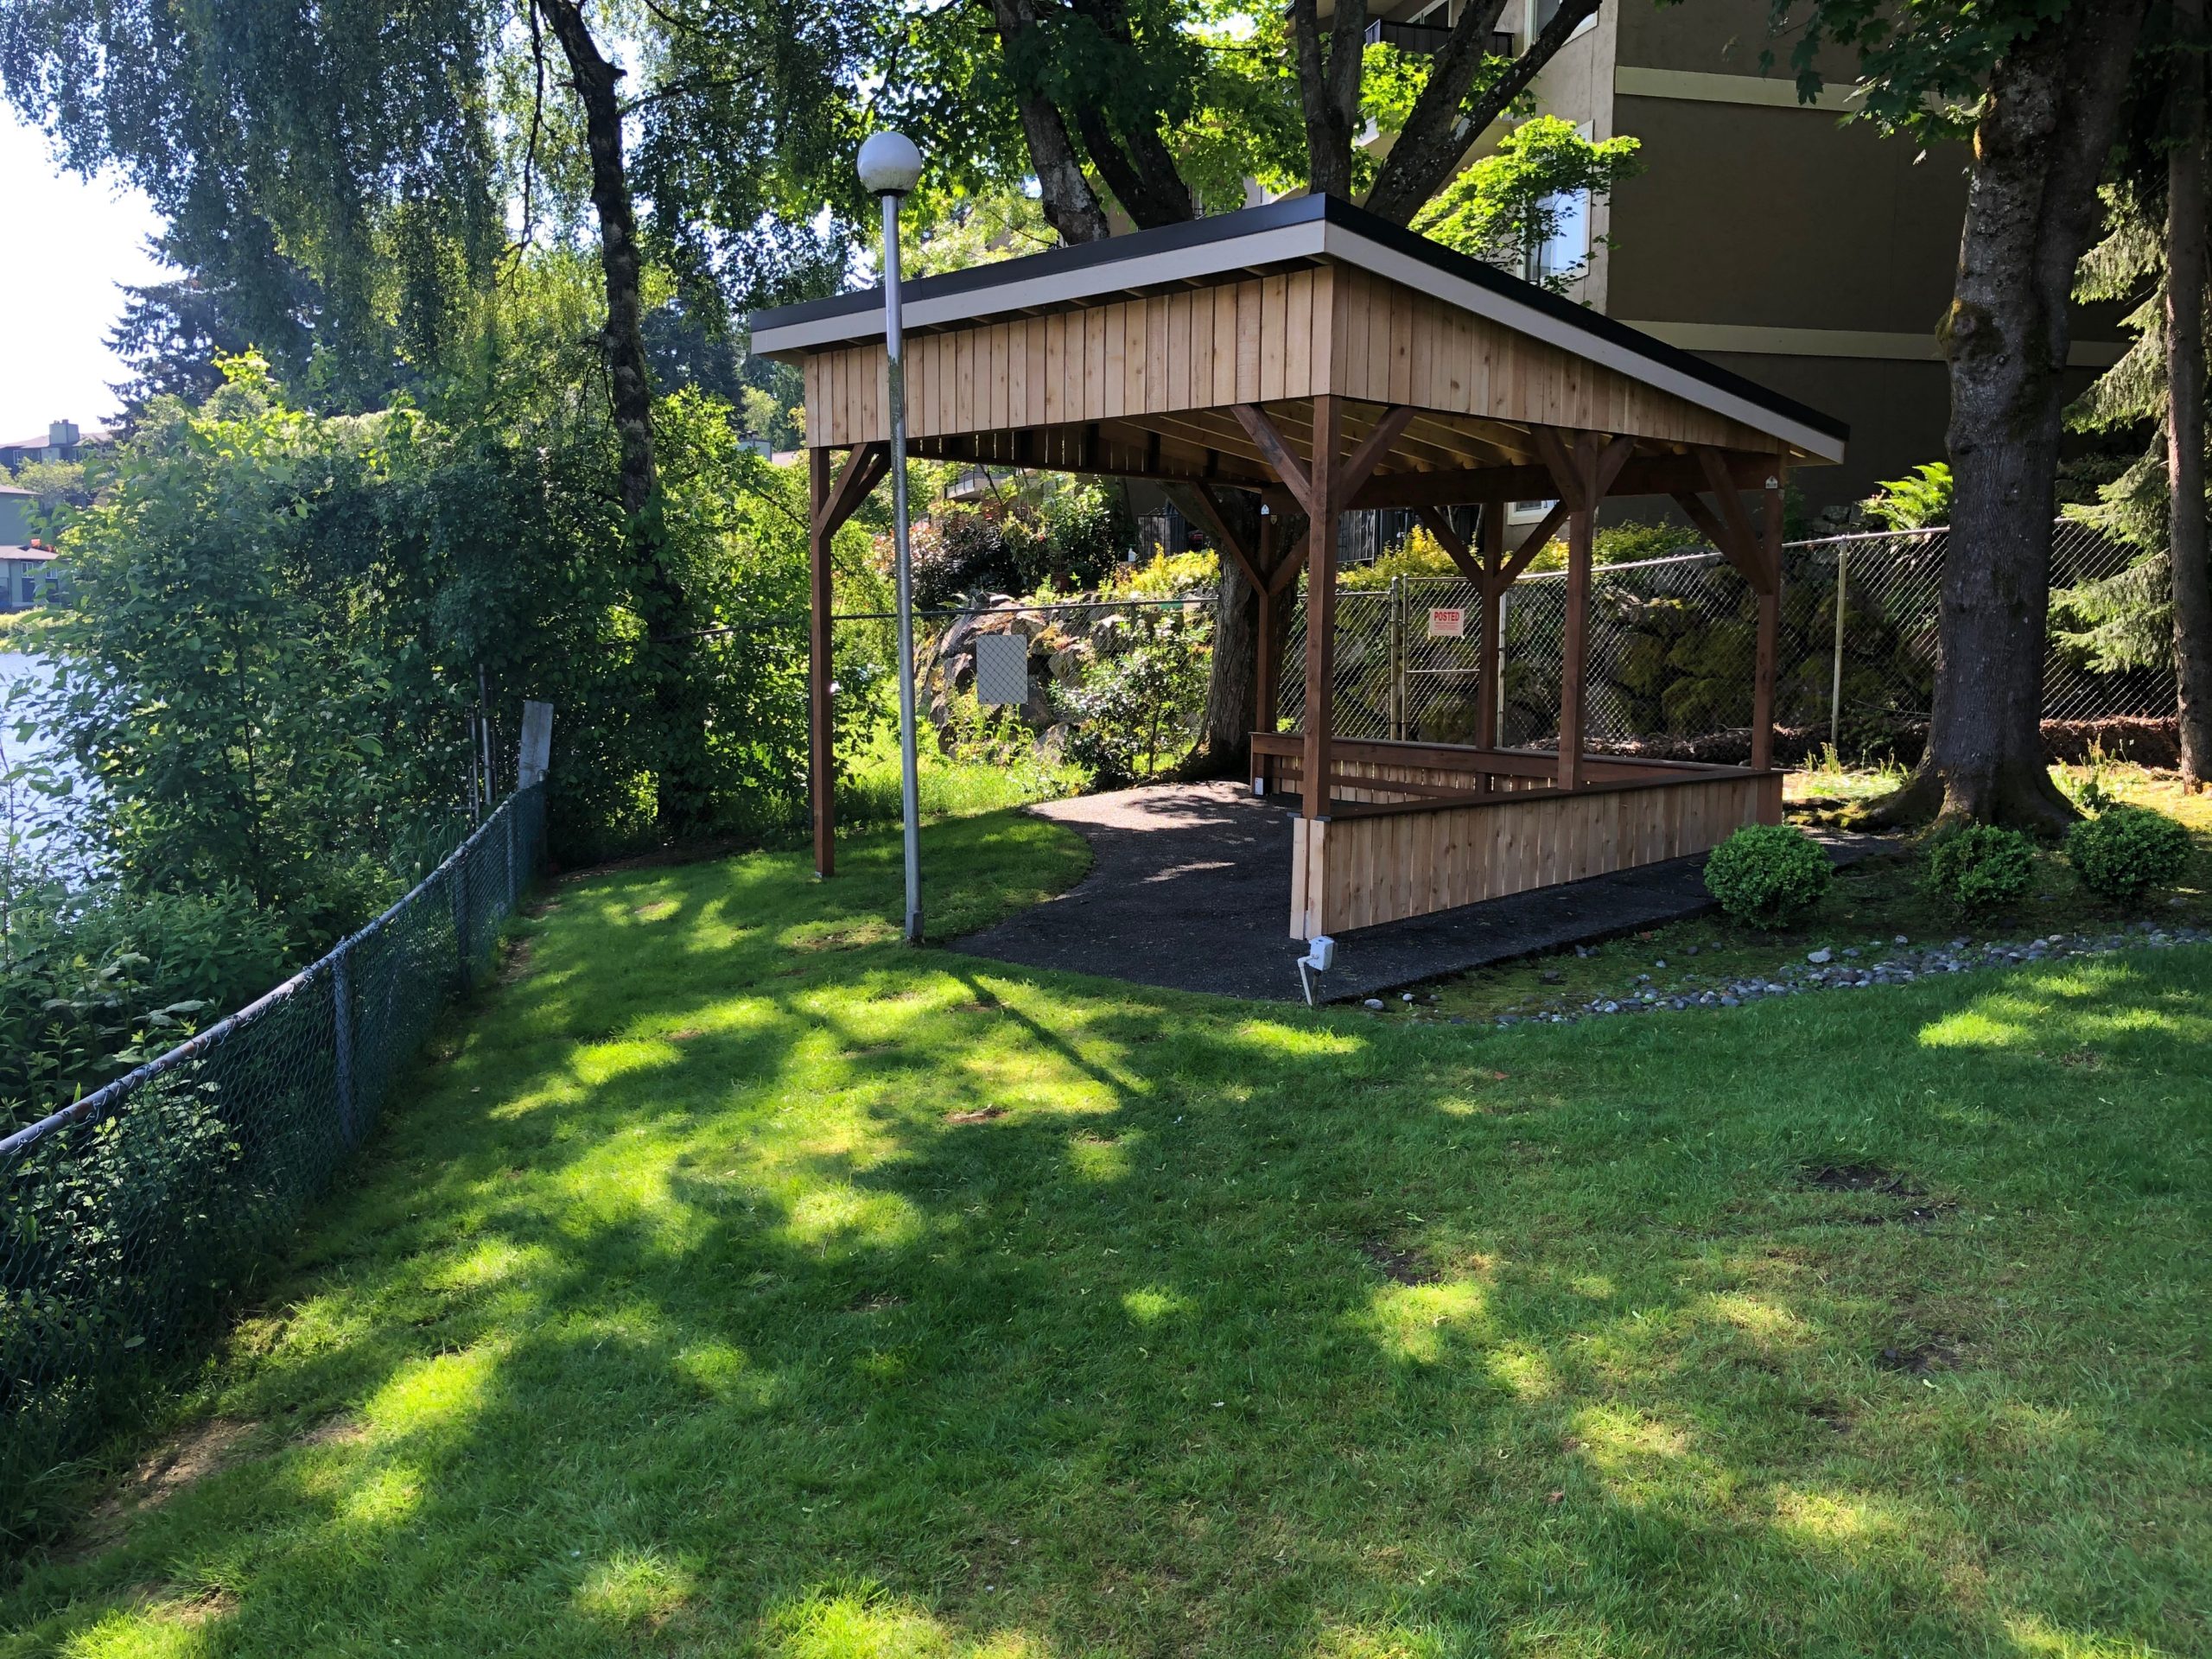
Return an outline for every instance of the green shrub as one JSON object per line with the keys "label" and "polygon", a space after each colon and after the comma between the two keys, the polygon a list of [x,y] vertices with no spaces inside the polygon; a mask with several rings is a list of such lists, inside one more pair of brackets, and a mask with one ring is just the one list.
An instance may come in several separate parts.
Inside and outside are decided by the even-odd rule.
{"label": "green shrub", "polygon": [[191,1031],[268,990],[285,976],[289,963],[282,925],[257,909],[243,888],[221,885],[198,894],[130,893],[111,882],[98,882],[73,893],[50,886],[14,894],[0,943],[0,1135],[26,1125],[176,1043]]}
{"label": "green shrub", "polygon": [[2187,867],[2190,839],[2183,824],[2151,809],[2117,804],[2071,827],[2064,844],[2067,855],[2083,885],[2103,898],[2124,904],[2136,904],[2150,889],[2174,882]]}
{"label": "green shrub", "polygon": [[1726,914],[1737,921],[1761,928],[1783,928],[1809,914],[1826,895],[1834,871],[1827,852],[1799,830],[1783,825],[1752,825],[1739,829],[1708,857],[1705,875],[1706,887]]}
{"label": "green shrub", "polygon": [[2035,854],[2032,842],[2020,831],[1996,825],[1970,824],[1940,836],[1930,848],[1925,880],[1929,892],[1963,915],[1984,915],[2001,912],[2024,895],[2033,879]]}

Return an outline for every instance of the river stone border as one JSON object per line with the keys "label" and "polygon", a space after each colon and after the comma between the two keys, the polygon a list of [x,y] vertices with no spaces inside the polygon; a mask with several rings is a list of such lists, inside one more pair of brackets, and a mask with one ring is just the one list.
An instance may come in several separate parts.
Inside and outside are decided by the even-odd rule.
{"label": "river stone border", "polygon": [[[1632,982],[1641,988],[1618,995],[1597,997],[1577,1006],[1491,1016],[1451,1016],[1445,1023],[1458,1025],[1570,1024],[1609,1015],[1745,1006],[1751,1002],[1812,992],[1907,984],[1934,976],[2031,963],[2094,957],[2132,950],[2160,949],[2212,943],[2212,928],[2191,925],[2164,926],[2147,920],[2096,933],[2054,933],[2024,941],[1982,941],[1961,936],[1940,945],[1913,946],[1904,936],[1897,936],[1886,945],[1821,947],[1775,974],[1733,977],[1693,990],[1658,991],[1649,973],[1637,974]],[[1363,1006],[1372,1014],[1389,1006],[1379,998],[1368,998]],[[1416,993],[1401,994],[1401,1005],[1416,1005]],[[1869,949],[1887,951],[1874,961],[1866,959]]]}

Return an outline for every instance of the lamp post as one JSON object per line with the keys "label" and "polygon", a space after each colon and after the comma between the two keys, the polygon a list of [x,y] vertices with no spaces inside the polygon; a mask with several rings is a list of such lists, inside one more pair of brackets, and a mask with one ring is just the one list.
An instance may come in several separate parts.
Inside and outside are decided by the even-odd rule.
{"label": "lamp post", "polygon": [[899,202],[918,181],[923,161],[916,146],[902,135],[884,130],[868,137],[859,151],[857,168],[863,187],[880,200],[888,398],[890,404],[890,474],[893,488],[901,759],[901,787],[906,893],[905,935],[909,944],[921,944],[924,935],[918,849],[918,799],[912,571],[906,454],[906,416],[904,382],[899,227]]}

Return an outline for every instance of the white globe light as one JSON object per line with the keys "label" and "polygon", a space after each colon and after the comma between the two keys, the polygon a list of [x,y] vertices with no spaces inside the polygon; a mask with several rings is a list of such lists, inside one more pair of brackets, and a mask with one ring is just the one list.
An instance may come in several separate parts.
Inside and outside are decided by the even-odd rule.
{"label": "white globe light", "polygon": [[911,140],[894,131],[879,131],[868,137],[859,150],[857,169],[864,188],[873,195],[901,195],[910,193],[918,182],[923,167],[921,154]]}

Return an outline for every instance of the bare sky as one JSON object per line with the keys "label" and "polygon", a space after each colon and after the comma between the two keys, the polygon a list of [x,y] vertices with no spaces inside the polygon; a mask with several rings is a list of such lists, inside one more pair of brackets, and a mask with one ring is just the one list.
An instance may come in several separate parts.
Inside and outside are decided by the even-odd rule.
{"label": "bare sky", "polygon": [[85,427],[105,423],[117,408],[108,384],[124,378],[124,369],[107,347],[106,336],[123,308],[118,284],[146,283],[164,270],[145,250],[145,241],[162,224],[143,196],[60,174],[50,160],[44,138],[0,104],[0,211],[3,211],[8,257],[0,259],[0,442],[43,431],[51,420],[70,419]]}

